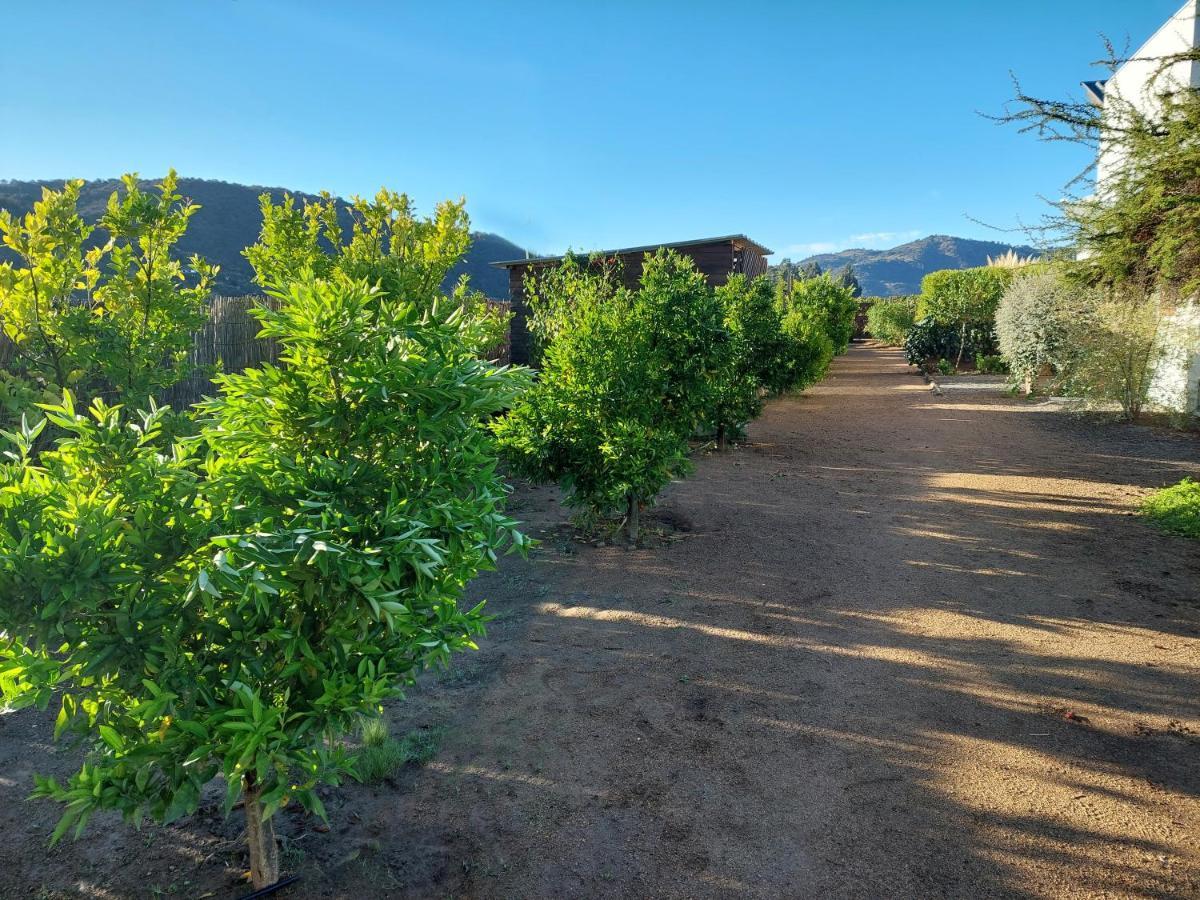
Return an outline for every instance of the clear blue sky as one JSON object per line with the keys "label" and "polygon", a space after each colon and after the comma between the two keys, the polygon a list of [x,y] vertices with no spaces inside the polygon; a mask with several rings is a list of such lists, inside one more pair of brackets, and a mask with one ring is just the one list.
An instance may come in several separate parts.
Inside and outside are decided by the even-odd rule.
{"label": "clear blue sky", "polygon": [[442,197],[466,196],[474,224],[542,252],[622,246],[744,231],[784,256],[849,246],[887,246],[930,233],[995,237],[968,216],[1006,227],[1035,219],[1086,161],[1079,149],[1042,143],[982,119],[976,111],[998,112],[1011,95],[1010,68],[1036,94],[1075,93],[1103,51],[1100,34],[1138,44],[1175,10],[1181,0],[885,0],[780,2],[480,3],[271,0],[16,0],[3,6],[4,52],[0,56],[0,178],[109,177],[130,170],[156,176],[172,165],[185,175],[346,195],[371,192],[381,184],[408,192],[424,210]]}

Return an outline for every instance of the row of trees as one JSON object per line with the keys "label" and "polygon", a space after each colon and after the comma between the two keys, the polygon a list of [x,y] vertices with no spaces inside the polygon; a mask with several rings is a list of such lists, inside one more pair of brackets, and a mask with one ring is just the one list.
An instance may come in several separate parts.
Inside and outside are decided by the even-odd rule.
{"label": "row of trees", "polygon": [[0,692],[9,707],[57,705],[56,736],[75,735],[87,749],[82,768],[67,779],[37,778],[35,794],[65,805],[52,839],[81,831],[95,811],[114,808],[131,821],[170,822],[196,810],[205,783],[224,778],[226,811],[244,801],[252,880],[260,888],[279,878],[271,817],[288,802],[324,816],[317,787],[357,773],[343,738],[425,668],[471,646],[484,627],[483,612],[458,605],[466,584],[508,549],[524,550],[526,540],[503,510],[508,488],[499,474],[500,450],[525,474],[566,484],[571,502],[598,515],[624,505],[635,541],[640,508],[688,465],[688,440],[700,431],[725,439],[760,412],[765,396],[814,382],[849,341],[855,304],[851,290],[825,277],[778,284],[736,276],[715,291],[684,257],[664,251],[648,257],[637,289],[574,259],[535,286],[535,323],[543,356],[540,375],[483,361],[504,324],[464,282],[446,297],[439,287],[470,241],[463,203],[442,203],[430,218],[417,217],[405,196],[384,190],[341,211],[329,195],[304,204],[263,198],[261,239],[245,251],[268,300],[253,311],[280,349],[280,363],[215,376],[216,393],[191,409],[172,411],[154,399],[188,374],[187,342],[204,315],[213,269],[199,259],[180,260],[176,248],[198,208],[178,195],[173,172],[152,192],[128,175],[98,223],[84,223],[77,211],[79,183],[48,191],[26,217],[0,216],[4,243],[17,259],[0,264],[0,319],[14,355],[3,368],[6,453],[0,467]]}
{"label": "row of trees", "polygon": [[128,820],[169,822],[196,810],[204,784],[221,775],[227,787],[225,811],[244,801],[253,882],[262,888],[279,878],[271,815],[288,802],[324,815],[317,787],[356,773],[342,738],[427,666],[442,663],[484,631],[482,612],[458,606],[464,586],[508,548],[523,548],[526,541],[502,510],[507,492],[487,423],[511,405],[528,383],[528,373],[484,363],[479,350],[493,342],[496,323],[463,285],[448,299],[438,287],[470,240],[462,203],[444,203],[430,219],[417,218],[403,194],[354,201],[348,233],[342,234],[329,198],[301,207],[264,200],[262,240],[246,251],[270,300],[254,312],[281,349],[281,363],[217,377],[215,396],[173,418],[151,395],[181,376],[186,338],[201,315],[208,271],[198,259],[184,265],[171,252],[196,210],[175,194],[172,174],[156,194],[142,192],[131,175],[99,224],[109,239],[89,247],[90,229],[75,212],[78,184],[46,194],[28,217],[2,217],[5,242],[21,259],[0,269],[0,312],[17,354],[6,376],[31,402],[57,390],[58,401],[19,409],[0,471],[0,689],[8,706],[59,704],[55,735],[76,735],[88,749],[82,768],[65,781],[39,777],[35,793],[66,807],[53,837],[82,828],[97,809],[119,809]]}
{"label": "row of trees", "polygon": [[568,502],[590,521],[623,509],[629,540],[637,542],[640,512],[670,480],[689,470],[689,441],[697,432],[713,434],[722,450],[730,435],[761,412],[764,396],[806,386],[822,378],[834,353],[844,351],[851,337],[856,303],[850,290],[825,276],[789,283],[735,276],[714,291],[686,256],[663,249],[646,257],[638,286],[630,290],[602,259],[587,263],[575,258],[527,285],[541,369],[538,381],[494,427],[502,447],[518,473],[535,480],[561,482]]}

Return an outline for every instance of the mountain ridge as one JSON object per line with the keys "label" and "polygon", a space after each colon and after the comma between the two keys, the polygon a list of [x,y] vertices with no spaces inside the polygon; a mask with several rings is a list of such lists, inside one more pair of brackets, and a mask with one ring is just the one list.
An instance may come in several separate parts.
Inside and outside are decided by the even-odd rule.
{"label": "mountain ridge", "polygon": [[[177,192],[202,207],[191,220],[186,234],[177,245],[179,255],[184,258],[197,254],[221,268],[214,282],[214,293],[229,296],[258,294],[262,291],[253,281],[253,269],[242,254],[243,249],[257,241],[261,229],[260,194],[267,193],[278,203],[286,193],[299,200],[314,200],[317,195],[278,187],[240,184],[218,180],[180,177]],[[472,245],[447,276],[446,287],[452,286],[463,273],[469,276],[472,287],[495,299],[506,299],[508,295],[508,277],[506,272],[492,267],[491,262],[526,256],[525,249],[499,235],[488,232],[472,232]],[[42,186],[60,190],[65,182],[62,178],[32,180],[0,180],[0,209],[7,209],[15,215],[24,215],[41,196]],[[86,180],[80,193],[79,212],[87,223],[94,224],[106,208],[108,198],[120,185],[119,179]],[[158,183],[156,179],[139,179],[144,190]],[[4,248],[0,248],[0,258],[4,258]]]}
{"label": "mountain ridge", "polygon": [[800,267],[817,263],[826,272],[836,272],[852,265],[864,296],[888,296],[919,293],[921,279],[925,274],[942,269],[959,269],[986,265],[988,257],[997,257],[1011,250],[1022,256],[1038,256],[1042,253],[1032,246],[964,238],[941,234],[936,234],[883,250],[853,248],[830,253],[816,254],[799,261]]}

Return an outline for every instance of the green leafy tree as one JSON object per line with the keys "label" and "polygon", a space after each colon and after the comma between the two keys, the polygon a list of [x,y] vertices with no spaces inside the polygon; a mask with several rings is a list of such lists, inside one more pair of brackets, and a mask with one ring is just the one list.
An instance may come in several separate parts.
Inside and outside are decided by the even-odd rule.
{"label": "green leafy tree", "polygon": [[[69,181],[60,192],[44,188],[42,198],[22,219],[0,211],[0,234],[19,261],[0,263],[0,321],[14,348],[14,362],[6,377],[25,386],[8,394],[19,399],[7,409],[9,423],[15,421],[31,400],[56,398],[64,389],[144,406],[148,398],[179,382],[191,372],[187,359],[194,331],[202,324],[214,269],[195,255],[185,264],[174,251],[199,207],[177,194],[177,176],[171,170],[156,193],[141,190],[136,174],[123,176],[123,192],[112,193],[106,211],[95,226],[85,223],[76,211],[82,181]],[[108,234],[106,242],[89,247],[95,230]]]}
{"label": "green leafy tree", "polygon": [[799,307],[786,312],[781,318],[781,331],[785,338],[787,351],[785,369],[789,390],[800,390],[823,379],[835,354],[833,343],[828,335],[827,324],[823,316],[809,308]]}
{"label": "green leafy tree", "polygon": [[724,326],[729,339],[725,366],[713,385],[716,397],[712,415],[719,449],[724,449],[729,433],[758,416],[762,409],[765,393],[779,393],[793,386],[788,371],[788,347],[774,299],[774,292],[770,281],[765,277],[749,280],[740,274],[732,276],[726,284],[716,288],[716,295],[724,310]]}
{"label": "green leafy tree", "polygon": [[867,311],[867,330],[870,336],[885,343],[897,346],[903,345],[907,332],[914,325],[917,300],[915,296],[873,298]]}
{"label": "green leafy tree", "polygon": [[[417,298],[429,304],[440,295],[439,286],[470,245],[469,221],[463,200],[439,202],[432,217],[419,217],[407,195],[381,188],[372,200],[354,196],[346,205],[324,191],[318,198],[298,205],[290,194],[276,205],[267,193],[260,197],[263,222],[259,241],[244,252],[255,271],[257,283],[265,287],[280,284],[309,271],[321,278],[337,272],[352,278],[364,278],[378,285],[387,296]],[[465,277],[456,286],[450,298],[466,317],[480,322],[478,352],[485,354],[502,341],[507,319],[487,304],[482,293],[471,290]]]}
{"label": "green leafy tree", "polygon": [[999,303],[1012,280],[1015,269],[1000,267],[980,267],[969,269],[936,271],[928,274],[922,279],[922,289],[917,303],[916,318],[920,320],[928,318],[939,325],[954,328],[958,331],[957,354],[954,365],[956,369],[960,368],[964,352],[970,343],[968,333],[973,327],[991,330]]}
{"label": "green leafy tree", "polygon": [[820,275],[794,283],[790,291],[783,285],[777,287],[777,305],[784,317],[793,312],[799,310],[820,320],[833,346],[835,355],[843,353],[847,350],[854,331],[858,302],[850,289],[829,275]]}
{"label": "green leafy tree", "polygon": [[595,254],[586,260],[573,253],[568,253],[560,264],[525,274],[524,292],[529,311],[527,326],[533,338],[532,358],[535,364],[539,364],[545,348],[564,332],[573,326],[577,308],[607,301],[615,294],[622,282],[622,269],[619,257],[605,257]]}
{"label": "green leafy tree", "polygon": [[511,403],[525,382],[522,374],[478,360],[471,325],[450,305],[429,297],[398,298],[336,272],[324,281],[302,272],[274,290],[279,309],[257,309],[264,334],[280,342],[283,363],[218,377],[219,394],[202,405],[199,435],[168,447],[162,431],[162,408],[130,418],[98,398],[86,414],[78,413],[69,394],[47,415],[67,436],[35,460],[30,452],[40,425],[10,435],[13,449],[0,469],[0,678],[13,705],[61,703],[55,733],[75,733],[90,750],[81,769],[65,782],[39,777],[35,794],[66,805],[54,840],[101,809],[118,809],[128,820],[169,822],[195,810],[205,783],[223,777],[226,813],[243,798],[253,882],[261,888],[279,878],[271,816],[288,801],[325,816],[316,788],[356,772],[339,739],[424,669],[469,646],[484,627],[480,611],[457,605],[465,584],[507,547],[525,543],[502,509],[506,493],[484,422]]}
{"label": "green leafy tree", "polygon": [[841,273],[838,279],[842,285],[850,289],[855,298],[860,297],[862,293],[861,287],[852,263],[849,263]]}
{"label": "green leafy tree", "polygon": [[543,283],[567,292],[569,299],[550,300],[554,309],[569,308],[569,327],[558,328],[544,349],[539,380],[494,427],[500,442],[518,472],[537,481],[560,481],[567,490],[567,503],[597,517],[624,506],[630,540],[637,541],[640,510],[675,476],[687,471],[688,438],[713,405],[715,380],[725,362],[726,347],[722,306],[690,260],[666,249],[647,257],[637,291],[604,284],[604,274],[569,265],[560,279]]}

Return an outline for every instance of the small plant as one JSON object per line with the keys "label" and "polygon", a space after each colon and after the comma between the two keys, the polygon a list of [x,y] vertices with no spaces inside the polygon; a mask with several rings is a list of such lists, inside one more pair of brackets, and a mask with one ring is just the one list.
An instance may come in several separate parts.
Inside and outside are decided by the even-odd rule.
{"label": "small plant", "polygon": [[954,365],[947,359],[943,358],[938,360],[936,366],[937,370],[941,375],[946,376],[951,375],[954,371]]}
{"label": "small plant", "polygon": [[410,762],[422,767],[435,757],[439,748],[443,732],[439,729],[418,729],[408,733],[399,742],[391,737],[386,722],[381,716],[364,720],[360,729],[360,736],[363,746],[355,758],[354,769],[358,780],[367,784],[384,780]]}
{"label": "small plant", "polygon": [[1180,483],[1158,491],[1145,500],[1141,508],[1142,515],[1162,530],[1173,534],[1200,539],[1200,483],[1185,477]]}
{"label": "small plant", "polygon": [[1133,292],[1130,296],[1112,295],[1087,303],[1071,321],[1068,332],[1070,359],[1066,381],[1069,388],[1090,399],[1120,403],[1124,418],[1129,421],[1136,419],[1146,400],[1154,370],[1162,351],[1158,337],[1162,314],[1158,299]]}
{"label": "small plant", "polygon": [[975,354],[975,369],[981,374],[1007,374],[1008,368],[1003,357],[999,355]]}

